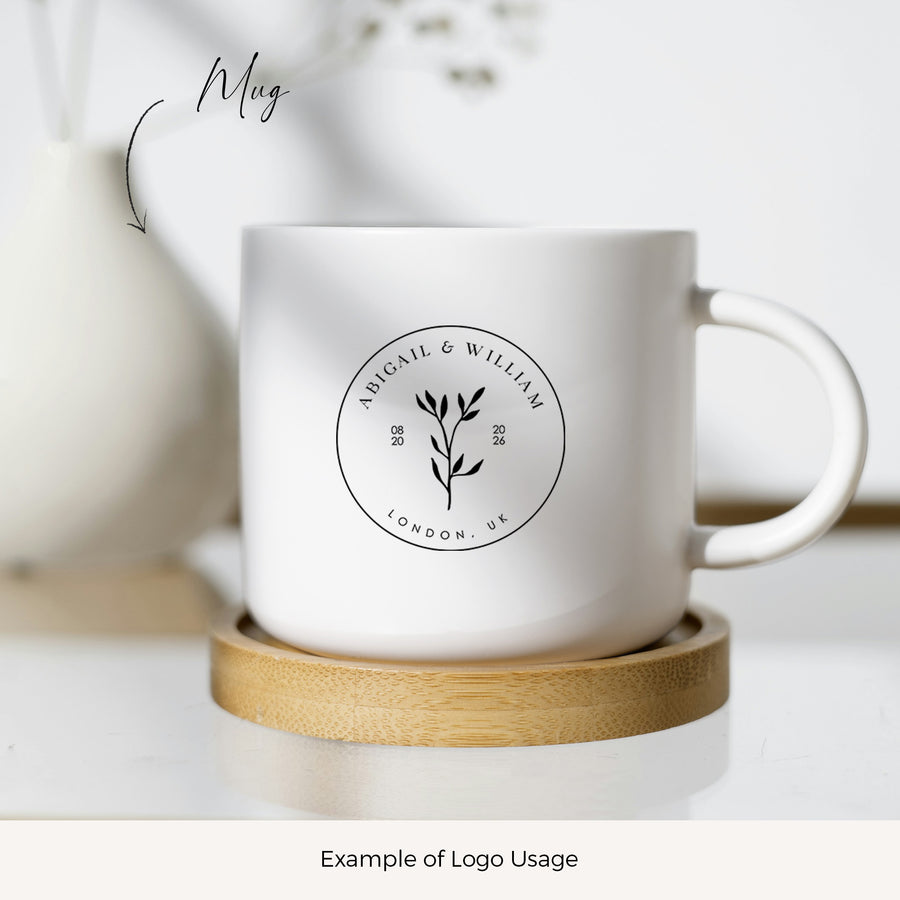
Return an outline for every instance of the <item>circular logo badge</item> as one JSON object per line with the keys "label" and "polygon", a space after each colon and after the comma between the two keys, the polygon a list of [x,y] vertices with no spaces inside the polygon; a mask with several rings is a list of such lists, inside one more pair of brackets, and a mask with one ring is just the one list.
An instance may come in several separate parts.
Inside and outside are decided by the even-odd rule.
{"label": "circular logo badge", "polygon": [[432,550],[471,550],[504,539],[530,521],[546,502],[559,477],[565,450],[565,424],[558,396],[544,371],[523,349],[494,333],[466,326],[435,326],[408,333],[387,344],[366,361],[350,383],[337,418],[337,453],[342,475],[357,504],[376,525],[403,541]]}

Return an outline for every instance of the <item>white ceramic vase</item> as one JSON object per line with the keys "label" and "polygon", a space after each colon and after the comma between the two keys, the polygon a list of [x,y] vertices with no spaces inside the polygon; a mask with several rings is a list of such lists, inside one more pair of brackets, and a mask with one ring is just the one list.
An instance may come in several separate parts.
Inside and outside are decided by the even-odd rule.
{"label": "white ceramic vase", "polygon": [[237,495],[236,354],[230,334],[154,235],[127,226],[134,219],[127,199],[122,152],[68,144],[52,144],[39,153],[26,208],[0,246],[0,565],[80,565],[145,560],[174,551],[228,514]]}

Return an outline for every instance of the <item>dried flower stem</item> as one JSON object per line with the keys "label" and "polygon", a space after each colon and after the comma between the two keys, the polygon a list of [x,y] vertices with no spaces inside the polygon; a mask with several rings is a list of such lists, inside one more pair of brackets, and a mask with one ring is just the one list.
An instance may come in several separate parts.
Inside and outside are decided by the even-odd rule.
{"label": "dried flower stem", "polygon": [[58,48],[54,39],[49,0],[27,0],[33,48],[41,101],[50,138],[58,141],[77,140],[83,136],[86,99],[98,0],[78,0],[70,16],[70,30],[68,42],[68,64],[64,80],[61,76]]}
{"label": "dried flower stem", "polygon": [[41,99],[49,135],[52,140],[66,140],[70,133],[68,117],[65,105],[63,87],[57,63],[57,56],[50,18],[47,0],[26,0],[29,11],[29,20]]}
{"label": "dried flower stem", "polygon": [[66,79],[68,94],[69,125],[72,140],[79,140],[83,137],[85,125],[85,113],[92,54],[93,39],[98,7],[98,0],[79,0],[72,14],[72,30],[70,38],[69,60]]}

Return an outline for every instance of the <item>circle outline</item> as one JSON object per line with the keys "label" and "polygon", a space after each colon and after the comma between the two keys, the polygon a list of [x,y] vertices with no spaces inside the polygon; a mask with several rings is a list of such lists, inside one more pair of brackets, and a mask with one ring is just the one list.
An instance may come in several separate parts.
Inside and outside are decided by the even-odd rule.
{"label": "circle outline", "polygon": [[[455,324],[441,324],[415,329],[392,339],[377,350],[362,364],[353,376],[343,396],[338,410],[335,427],[335,446],[338,465],[341,476],[347,489],[354,501],[367,518],[386,534],[411,546],[435,552],[466,552],[484,548],[510,537],[530,522],[540,511],[549,499],[555,489],[562,471],[566,453],[566,424],[562,404],[555,388],[543,368],[522,348],[502,335],[475,326]],[[339,434],[341,416],[348,396],[355,381],[372,360],[393,344],[406,338],[423,332],[443,328],[458,328],[481,332],[505,342],[524,355],[537,369],[545,379],[554,395],[560,414],[562,430],[562,450],[558,469],[548,493],[534,512],[524,521],[510,532],[485,543],[469,547],[430,547],[412,541],[397,535],[385,527],[372,516],[355,495],[348,481],[341,462]]]}

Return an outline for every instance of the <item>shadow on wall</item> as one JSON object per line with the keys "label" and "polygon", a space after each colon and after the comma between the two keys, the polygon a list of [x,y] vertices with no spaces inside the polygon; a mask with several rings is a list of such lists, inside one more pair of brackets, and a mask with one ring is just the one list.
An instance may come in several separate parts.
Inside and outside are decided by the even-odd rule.
{"label": "shadow on wall", "polygon": [[[544,9],[540,2],[449,2],[444,10],[419,10],[415,4],[358,3],[354,5],[326,0],[315,0],[281,12],[279,38],[286,32],[308,36],[307,47],[289,58],[282,54],[281,66],[254,62],[253,81],[265,85],[279,84],[295,93],[291,103],[279,108],[278,115],[291,122],[296,144],[311,145],[317,154],[317,196],[297,203],[297,220],[325,219],[353,223],[442,222],[448,219],[448,210],[435,204],[427,185],[416,185],[409,170],[385,158],[373,159],[372,148],[361,143],[350,128],[354,111],[360,108],[353,82],[344,82],[340,98],[302,91],[303,87],[386,57],[394,68],[398,57],[403,68],[434,70],[454,89],[482,93],[496,87],[499,68],[507,57],[531,55],[535,46],[535,31]],[[221,15],[178,0],[163,0],[146,6],[213,59],[220,57],[229,64],[228,93],[238,84],[248,62],[247,37]],[[221,78],[211,95],[221,94]],[[412,62],[402,60],[413,47]]]}

